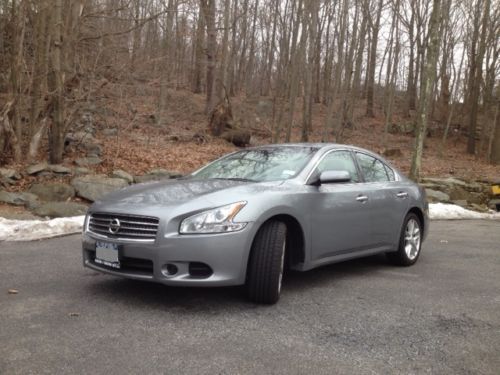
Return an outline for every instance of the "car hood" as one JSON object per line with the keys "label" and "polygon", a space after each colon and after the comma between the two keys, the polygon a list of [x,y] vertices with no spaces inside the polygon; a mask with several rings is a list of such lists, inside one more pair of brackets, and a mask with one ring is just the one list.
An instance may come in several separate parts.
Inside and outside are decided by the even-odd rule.
{"label": "car hood", "polygon": [[168,180],[150,183],[137,184],[111,193],[105,196],[101,199],[95,202],[95,206],[119,204],[121,206],[134,206],[138,207],[157,206],[166,206],[179,205],[199,199],[203,199],[208,203],[213,203],[217,204],[221,193],[226,195],[224,191],[229,191],[241,190],[242,193],[249,193],[254,192],[274,186],[282,185],[283,181],[263,182],[253,182],[237,180],[209,179],[204,180],[184,179]]}

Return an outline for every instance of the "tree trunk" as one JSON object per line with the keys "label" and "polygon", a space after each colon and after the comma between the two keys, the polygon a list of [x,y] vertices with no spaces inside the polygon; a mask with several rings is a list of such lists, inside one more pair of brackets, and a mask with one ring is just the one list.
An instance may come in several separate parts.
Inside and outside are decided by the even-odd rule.
{"label": "tree trunk", "polygon": [[51,22],[51,30],[52,37],[49,63],[48,82],[49,91],[51,92],[53,105],[52,116],[52,121],[49,134],[49,159],[52,164],[60,164],[62,160],[64,148],[64,138],[65,134],[64,123],[65,117],[64,113],[65,109],[64,100],[64,88],[62,66],[62,35],[63,25],[62,14],[63,0],[55,0],[52,9],[53,14]]}
{"label": "tree trunk", "polygon": [[208,115],[215,106],[214,99],[214,90],[216,59],[216,37],[215,12],[216,14],[215,0],[201,0],[207,27],[207,40],[206,57],[207,61],[206,80],[206,106],[205,111]]}
{"label": "tree trunk", "polygon": [[420,177],[421,162],[423,151],[425,137],[427,129],[428,120],[432,97],[433,86],[435,82],[436,74],[436,65],[439,53],[440,29],[440,25],[442,21],[441,12],[441,0],[433,0],[433,7],[429,24],[429,43],[427,47],[426,59],[421,82],[419,106],[417,115],[416,134],[415,144],[413,152],[410,174],[410,178],[415,181],[419,181]]}
{"label": "tree trunk", "polygon": [[475,75],[472,79],[471,94],[470,98],[471,100],[471,109],[469,115],[467,151],[470,154],[475,154],[476,148],[476,137],[477,119],[479,107],[479,94],[482,77],[482,68],[486,45],[487,25],[488,25],[490,0],[484,0],[484,4],[482,26],[481,35],[479,43],[479,50],[477,56],[473,56],[475,63],[474,62],[475,67],[474,72],[470,73]]}
{"label": "tree trunk", "polygon": [[374,93],[375,73],[377,54],[378,35],[380,27],[380,22],[383,5],[383,0],[380,0],[378,6],[376,18],[375,22],[372,26],[371,50],[370,55],[370,62],[368,70],[367,93],[367,100],[366,117],[374,117]]}

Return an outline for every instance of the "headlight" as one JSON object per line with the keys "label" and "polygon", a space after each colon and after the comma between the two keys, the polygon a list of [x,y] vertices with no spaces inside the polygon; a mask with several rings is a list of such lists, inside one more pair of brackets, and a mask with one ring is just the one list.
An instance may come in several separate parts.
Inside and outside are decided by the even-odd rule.
{"label": "headlight", "polygon": [[187,218],[182,221],[180,226],[179,233],[184,234],[211,233],[219,233],[239,231],[245,227],[247,223],[243,222],[233,222],[234,218],[241,209],[248,203],[243,201],[231,204],[206,211],[200,213]]}

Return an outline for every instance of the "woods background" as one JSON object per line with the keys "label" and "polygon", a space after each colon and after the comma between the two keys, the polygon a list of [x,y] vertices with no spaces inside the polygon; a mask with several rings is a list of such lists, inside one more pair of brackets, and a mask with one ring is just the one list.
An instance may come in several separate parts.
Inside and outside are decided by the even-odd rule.
{"label": "woods background", "polygon": [[[376,133],[383,149],[391,147],[388,133],[400,131],[412,138],[411,177],[418,180],[426,138],[431,128],[440,154],[446,153],[451,134],[464,140],[463,153],[500,165],[500,36],[500,2],[488,0],[338,0],[127,0],[0,0],[0,164],[27,163],[47,159],[55,165],[63,162],[67,135],[88,106],[98,106],[111,95],[123,102],[132,95],[147,95],[155,101],[148,120],[174,134],[177,126],[168,113],[188,95],[204,95],[204,117],[208,133],[219,135],[229,128],[260,135],[268,142],[317,141],[354,142],[347,134],[371,117],[379,119],[380,126],[364,132],[367,138]],[[233,120],[234,107],[246,98],[265,98],[270,105],[269,119],[261,123]]]}

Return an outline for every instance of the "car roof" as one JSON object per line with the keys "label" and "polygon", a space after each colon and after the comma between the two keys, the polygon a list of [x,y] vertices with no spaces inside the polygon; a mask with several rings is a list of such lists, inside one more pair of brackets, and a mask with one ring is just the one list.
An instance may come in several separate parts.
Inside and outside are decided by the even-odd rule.
{"label": "car roof", "polygon": [[356,146],[343,144],[333,143],[320,143],[322,142],[312,143],[303,142],[301,143],[288,143],[270,144],[252,147],[252,149],[268,148],[275,147],[308,147],[315,148],[319,150],[324,149],[329,149],[346,148],[358,151],[362,151],[370,154],[377,155],[373,151],[367,150]]}

